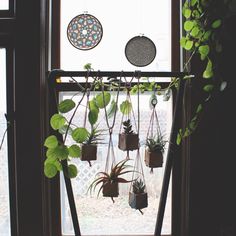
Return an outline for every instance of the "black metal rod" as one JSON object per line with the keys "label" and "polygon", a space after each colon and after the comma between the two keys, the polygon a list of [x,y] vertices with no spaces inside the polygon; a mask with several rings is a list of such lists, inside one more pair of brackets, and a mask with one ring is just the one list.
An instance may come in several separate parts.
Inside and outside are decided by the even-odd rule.
{"label": "black metal rod", "polygon": [[[66,175],[67,169],[68,164],[66,160],[62,162],[64,179],[68,198],[69,205],[72,219],[75,236],[81,236],[81,234],[79,224],[76,207],[73,191],[71,181]],[[49,86],[49,90],[50,94],[49,95],[51,99],[54,112],[57,112],[57,106],[54,94],[55,94],[55,86],[54,88],[55,83],[54,83],[56,78],[55,75],[56,74],[50,73],[49,77],[48,78]],[[57,138],[60,138],[62,141],[62,136],[60,135],[61,136]],[[56,134],[57,136],[59,135],[57,134]]]}
{"label": "black metal rod", "polygon": [[154,236],[161,236],[161,232],[163,221],[166,203],[171,172],[173,165],[173,161],[175,153],[175,152],[179,147],[176,142],[177,135],[178,133],[178,129],[180,128],[180,124],[178,124],[177,119],[180,116],[181,112],[182,103],[181,103],[183,96],[184,86],[185,80],[180,80],[179,88],[177,93],[175,109],[174,108],[174,113],[172,125],[170,138],[170,142],[168,150],[166,163],[162,187],[159,204],[157,218]]}
{"label": "black metal rod", "polygon": [[110,77],[157,77],[183,77],[188,74],[184,72],[157,72],[145,71],[147,72],[141,71],[65,71],[57,69],[54,69],[49,73],[49,77],[53,78],[64,77],[84,77],[88,76],[95,77],[101,77],[105,76]]}

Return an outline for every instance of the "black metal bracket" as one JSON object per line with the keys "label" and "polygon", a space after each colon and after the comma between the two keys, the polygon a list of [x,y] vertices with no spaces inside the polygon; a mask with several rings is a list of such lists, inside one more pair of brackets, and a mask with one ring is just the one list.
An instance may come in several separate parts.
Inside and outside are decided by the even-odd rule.
{"label": "black metal bracket", "polygon": [[[55,89],[57,84],[56,79],[62,77],[109,77],[113,78],[120,77],[130,77],[134,78],[147,77],[161,78],[168,77],[180,78],[179,88],[177,92],[172,126],[170,138],[170,142],[168,151],[161,193],[158,211],[156,224],[154,236],[160,236],[162,227],[165,209],[168,190],[175,152],[179,147],[176,143],[176,139],[178,132],[178,128],[182,125],[178,123],[176,118],[180,116],[182,108],[182,104],[181,102],[183,98],[185,80],[183,80],[184,76],[189,75],[189,74],[182,72],[150,72],[136,71],[132,72],[128,71],[65,71],[57,69],[51,71],[48,76],[49,84],[49,90],[53,105],[52,111],[57,113],[57,109],[55,97],[53,102],[53,96],[55,93]],[[63,161],[63,170],[65,182],[69,204],[74,228],[75,236],[81,236],[80,228],[78,219],[73,191],[70,179],[66,177],[67,161]]]}

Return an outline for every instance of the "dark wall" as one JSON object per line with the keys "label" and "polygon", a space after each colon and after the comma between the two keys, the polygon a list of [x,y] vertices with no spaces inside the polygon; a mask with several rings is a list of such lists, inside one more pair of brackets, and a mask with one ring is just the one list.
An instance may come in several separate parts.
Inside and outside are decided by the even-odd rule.
{"label": "dark wall", "polygon": [[[225,91],[217,93],[212,101],[205,108],[200,125],[195,133],[191,136],[190,164],[191,162],[190,177],[190,185],[189,236],[236,236],[236,187],[235,182],[236,178],[235,161],[235,120],[235,110],[236,92],[234,91],[236,79],[235,75],[236,65],[235,59],[236,51],[236,44],[235,31],[236,17],[233,16],[227,20],[224,26],[223,39],[223,52],[221,56],[221,60],[219,66],[222,77],[228,84]],[[192,98],[194,103],[201,96],[201,92],[192,91]],[[199,68],[195,65],[193,65],[194,72],[200,72]]]}

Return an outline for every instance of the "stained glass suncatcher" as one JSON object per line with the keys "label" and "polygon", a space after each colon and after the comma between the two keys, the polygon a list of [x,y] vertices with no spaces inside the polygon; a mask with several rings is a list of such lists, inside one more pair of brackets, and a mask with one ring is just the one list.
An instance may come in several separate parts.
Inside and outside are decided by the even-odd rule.
{"label": "stained glass suncatcher", "polygon": [[82,50],[88,50],[93,48],[98,45],[102,38],[103,32],[102,26],[98,19],[95,17],[89,14],[82,14],[73,18],[70,22],[67,28],[67,34],[69,42],[76,48]]}

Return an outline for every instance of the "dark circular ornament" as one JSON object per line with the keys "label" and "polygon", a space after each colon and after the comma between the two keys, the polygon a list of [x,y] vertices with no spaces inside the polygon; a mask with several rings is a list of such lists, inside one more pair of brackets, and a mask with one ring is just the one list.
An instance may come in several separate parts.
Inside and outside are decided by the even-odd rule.
{"label": "dark circular ornament", "polygon": [[69,24],[67,28],[67,36],[70,43],[76,48],[82,50],[89,50],[97,46],[101,40],[102,39],[103,31],[102,26],[98,19],[95,17],[89,14],[80,14],[72,19]]}
{"label": "dark circular ornament", "polygon": [[136,36],[131,39],[130,39],[126,45],[125,50],[125,55],[127,59],[131,64],[136,66],[139,67],[143,67],[148,65],[155,59],[156,53],[156,47],[152,40],[147,37],[143,36]]}

